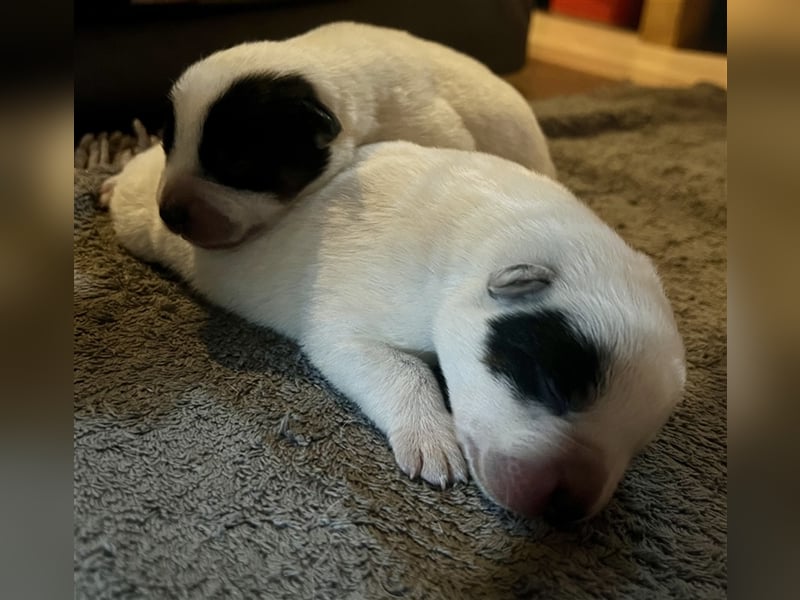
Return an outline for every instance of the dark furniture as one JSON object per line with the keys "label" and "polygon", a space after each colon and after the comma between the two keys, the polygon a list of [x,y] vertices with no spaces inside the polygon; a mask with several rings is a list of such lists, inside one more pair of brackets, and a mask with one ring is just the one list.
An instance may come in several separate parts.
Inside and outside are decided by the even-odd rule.
{"label": "dark furniture", "polygon": [[75,137],[87,131],[129,129],[133,116],[141,118],[149,128],[159,128],[165,97],[171,84],[188,65],[215,50],[251,40],[287,38],[326,22],[352,20],[405,29],[419,36],[452,46],[480,60],[496,72],[507,73],[521,68],[525,61],[526,44],[532,0],[271,0],[192,2],[183,1],[140,4],[125,0],[75,1]]}

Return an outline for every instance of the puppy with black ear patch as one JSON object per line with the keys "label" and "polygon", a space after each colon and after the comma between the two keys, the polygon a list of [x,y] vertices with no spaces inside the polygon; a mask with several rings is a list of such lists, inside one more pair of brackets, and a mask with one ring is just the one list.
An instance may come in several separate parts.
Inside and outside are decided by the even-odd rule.
{"label": "puppy with black ear patch", "polygon": [[[135,255],[171,268],[211,301],[255,323],[270,327],[298,341],[316,368],[386,434],[401,470],[440,486],[467,477],[467,467],[486,494],[501,505],[524,515],[548,514],[561,521],[577,521],[595,514],[608,502],[632,457],[654,437],[680,398],[685,376],[683,345],[653,263],[634,250],[559,183],[511,162],[484,153],[426,148],[405,142],[386,142],[358,148],[351,163],[320,190],[300,196],[280,223],[247,243],[223,252],[202,249],[167,231],[159,216],[156,195],[166,156],[159,145],[134,158],[123,171],[111,193],[110,211],[118,239]],[[438,360],[446,381],[452,414],[448,413],[429,361]]]}
{"label": "puppy with black ear patch", "polygon": [[425,146],[481,151],[501,156],[544,174],[555,175],[545,139],[530,107],[515,89],[477,61],[444,46],[392,29],[345,22],[326,25],[285,41],[247,43],[215,53],[188,68],[173,87],[170,95],[172,110],[165,126],[163,144],[168,158],[159,194],[160,214],[168,227],[194,244],[206,248],[233,247],[275,223],[298,195],[315,191],[351,162],[358,146],[385,140],[406,140]]}

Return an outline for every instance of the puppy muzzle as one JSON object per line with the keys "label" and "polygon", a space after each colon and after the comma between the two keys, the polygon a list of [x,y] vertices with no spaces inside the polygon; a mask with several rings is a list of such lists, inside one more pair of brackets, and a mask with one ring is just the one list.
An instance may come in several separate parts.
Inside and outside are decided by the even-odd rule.
{"label": "puppy muzzle", "polygon": [[159,215],[169,230],[196,246],[207,249],[218,249],[234,247],[242,242],[247,236],[247,231],[237,225],[221,207],[219,202],[209,192],[207,183],[193,176],[182,175],[166,181],[159,199]]}
{"label": "puppy muzzle", "polygon": [[470,437],[466,439],[465,450],[474,475],[488,496],[501,506],[524,517],[543,517],[557,525],[566,526],[588,519],[602,509],[605,503],[610,476],[601,451],[591,446],[580,444],[566,444],[555,451],[533,456],[516,456],[489,449],[479,448]]}

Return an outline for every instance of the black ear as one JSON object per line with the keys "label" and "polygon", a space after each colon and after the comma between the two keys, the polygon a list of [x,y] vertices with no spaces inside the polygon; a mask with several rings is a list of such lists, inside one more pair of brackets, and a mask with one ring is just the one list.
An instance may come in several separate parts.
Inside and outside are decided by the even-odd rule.
{"label": "black ear", "polygon": [[317,148],[321,149],[329,146],[341,131],[341,124],[335,115],[323,104],[315,99],[308,98],[301,101],[304,107],[308,110],[315,127],[316,132],[314,140]]}
{"label": "black ear", "polygon": [[503,268],[491,274],[487,285],[487,289],[490,296],[496,299],[510,300],[527,297],[535,294],[550,285],[555,275],[553,271],[547,267],[541,265],[525,264],[518,264]]}

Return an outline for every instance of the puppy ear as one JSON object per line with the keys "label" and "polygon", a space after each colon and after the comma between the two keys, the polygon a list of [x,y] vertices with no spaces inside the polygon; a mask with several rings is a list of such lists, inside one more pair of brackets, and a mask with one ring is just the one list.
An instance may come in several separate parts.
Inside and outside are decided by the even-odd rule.
{"label": "puppy ear", "polygon": [[341,131],[341,124],[335,115],[323,104],[315,99],[304,99],[302,102],[303,106],[308,110],[314,124],[316,131],[314,140],[317,148],[321,149],[329,146]]}
{"label": "puppy ear", "polygon": [[493,299],[512,300],[534,295],[550,285],[555,276],[554,272],[547,267],[541,265],[523,264],[517,264],[499,270],[491,274],[487,286],[488,293]]}

